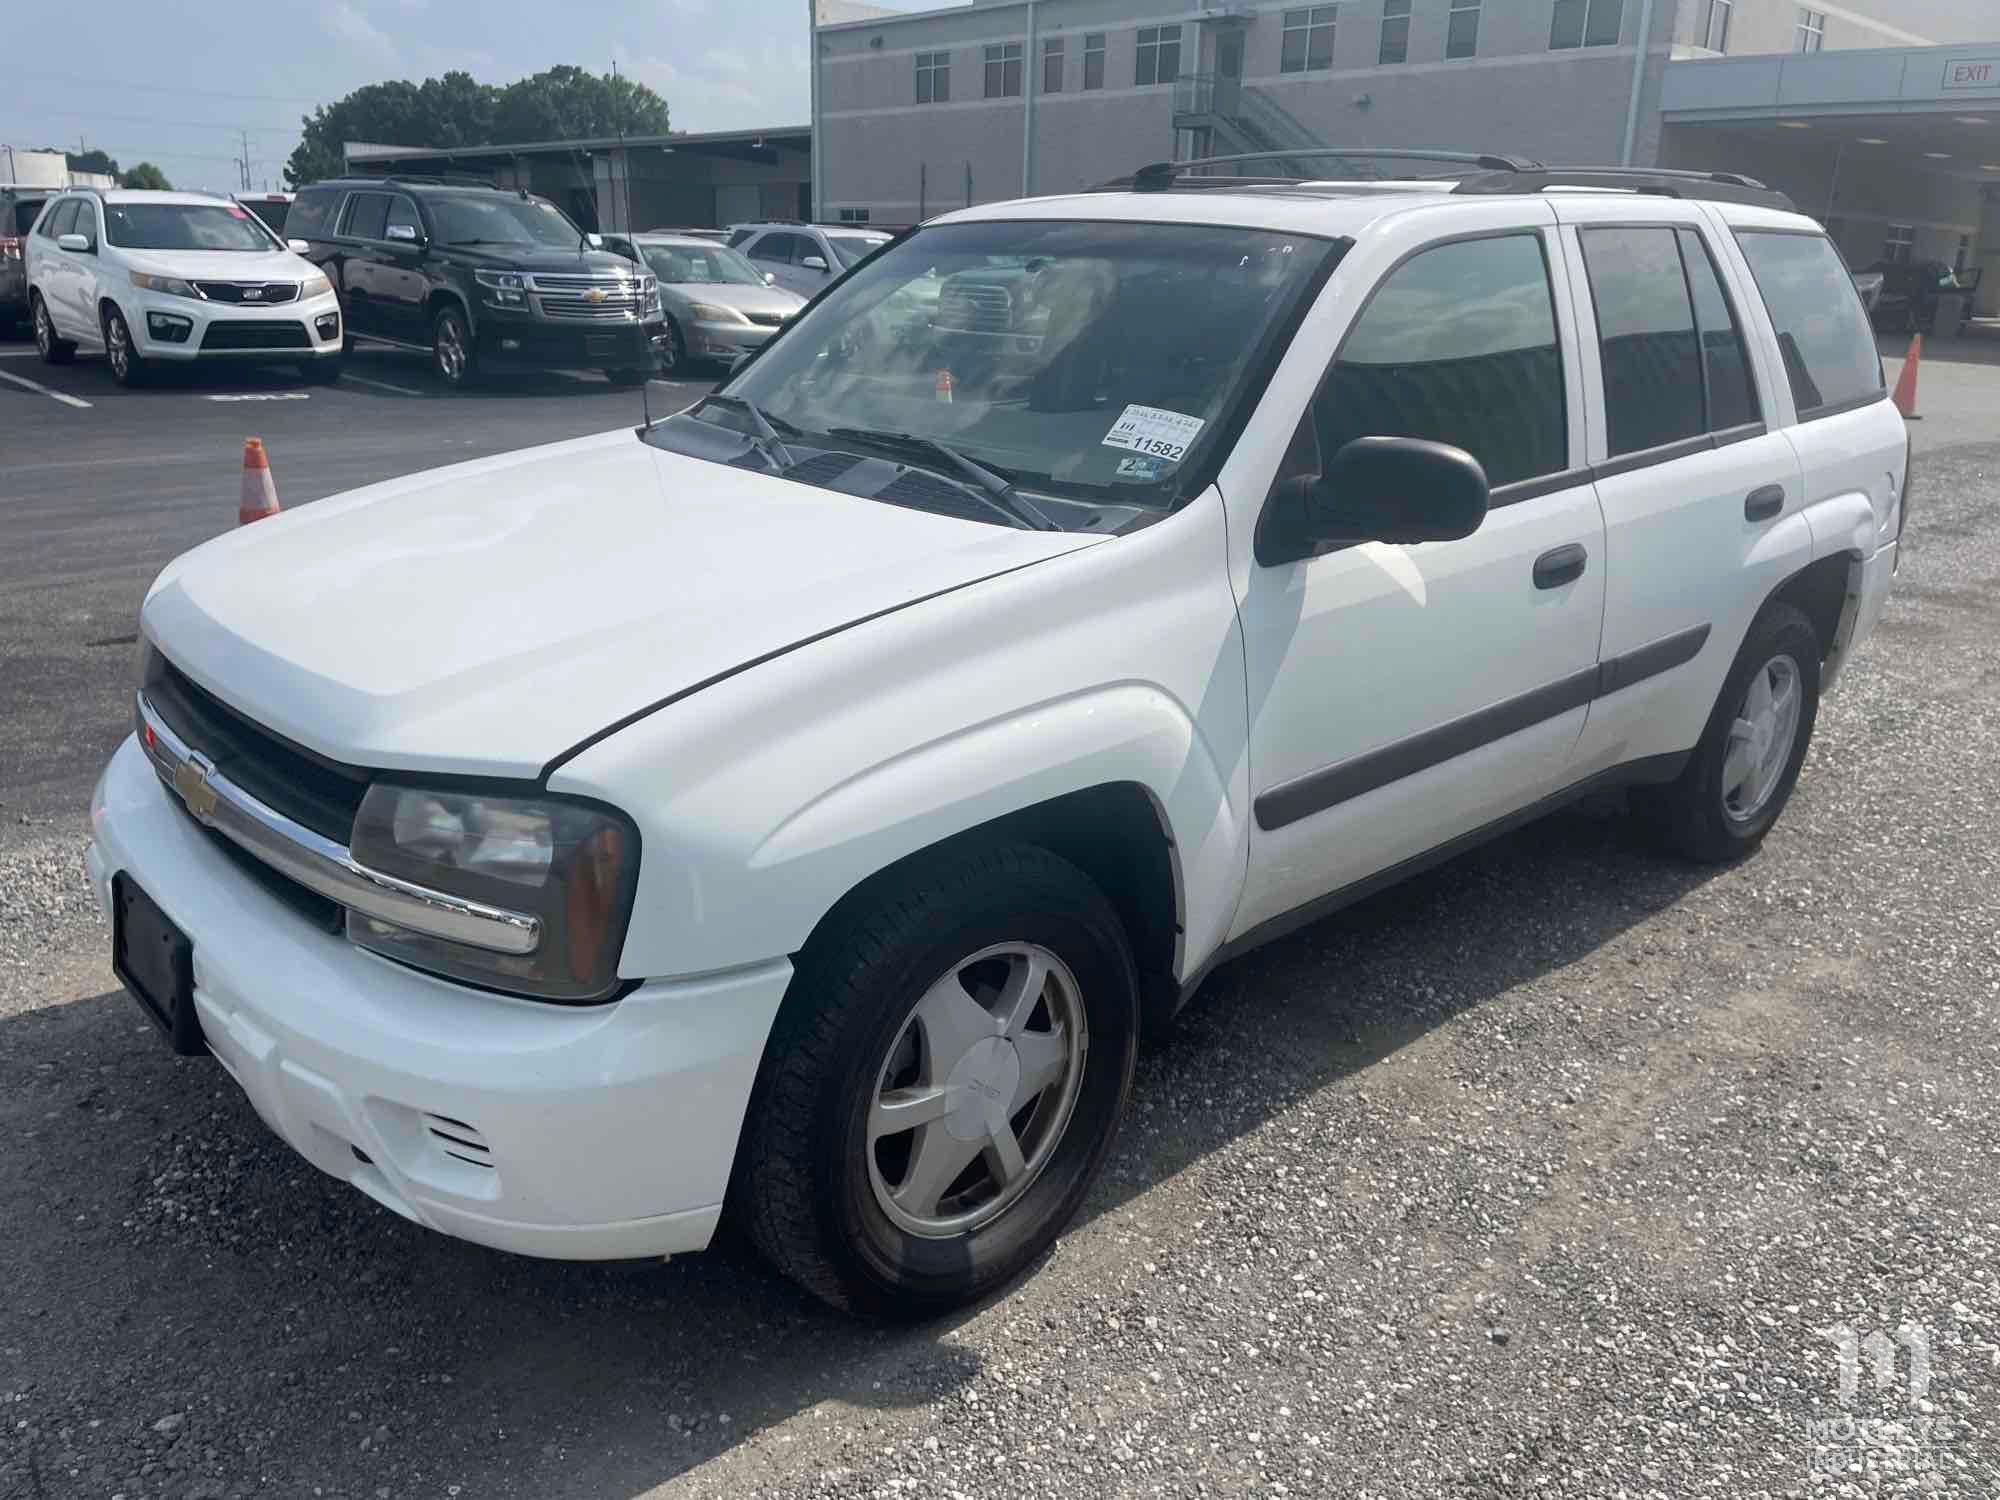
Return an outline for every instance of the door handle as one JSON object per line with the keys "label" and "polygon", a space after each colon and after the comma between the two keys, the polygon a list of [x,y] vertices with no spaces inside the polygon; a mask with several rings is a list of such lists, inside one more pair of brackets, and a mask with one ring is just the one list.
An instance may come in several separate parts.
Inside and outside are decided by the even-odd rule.
{"label": "door handle", "polygon": [[1587,552],[1583,544],[1571,543],[1553,549],[1541,555],[1534,564],[1533,579],[1536,589],[1547,590],[1563,586],[1583,576],[1587,561]]}
{"label": "door handle", "polygon": [[1755,522],[1767,520],[1776,516],[1781,512],[1786,498],[1783,486],[1774,484],[1761,487],[1753,491],[1746,497],[1744,511],[1746,520]]}

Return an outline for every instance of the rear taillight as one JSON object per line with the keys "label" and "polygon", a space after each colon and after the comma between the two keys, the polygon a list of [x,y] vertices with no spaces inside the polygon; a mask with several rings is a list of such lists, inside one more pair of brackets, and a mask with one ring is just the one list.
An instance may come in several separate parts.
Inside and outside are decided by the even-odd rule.
{"label": "rear taillight", "polygon": [[22,241],[17,237],[0,237],[0,260],[18,260],[22,258]]}

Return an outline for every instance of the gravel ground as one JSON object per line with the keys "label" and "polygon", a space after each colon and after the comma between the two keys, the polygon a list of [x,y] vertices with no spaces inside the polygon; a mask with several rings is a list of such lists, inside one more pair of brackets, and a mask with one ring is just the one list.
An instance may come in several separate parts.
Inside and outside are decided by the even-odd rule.
{"label": "gravel ground", "polygon": [[[420,1231],[305,1166],[271,1138],[214,1065],[173,1060],[102,971],[103,928],[75,896],[79,840],[37,836],[0,871],[0,1284],[0,1495],[161,1497],[1335,1495],[1355,1500],[1481,1497],[2000,1496],[2000,853],[2000,444],[1928,452],[1903,577],[1880,631],[1828,704],[1797,798],[1759,857],[1718,874],[1656,856],[1607,805],[1529,829],[1220,971],[1174,1037],[1143,1056],[1129,1125],[1087,1213],[1032,1278],[962,1320],[891,1331],[840,1321],[729,1249],[640,1272],[513,1260]],[[1869,1357],[1843,1405],[1839,1337],[1905,1329],[1929,1348],[1927,1386],[1904,1358],[1880,1388]]]}

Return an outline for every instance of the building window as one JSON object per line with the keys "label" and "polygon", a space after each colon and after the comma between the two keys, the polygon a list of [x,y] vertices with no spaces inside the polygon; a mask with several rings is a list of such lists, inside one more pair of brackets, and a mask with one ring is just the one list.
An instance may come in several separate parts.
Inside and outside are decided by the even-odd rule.
{"label": "building window", "polygon": [[984,93],[986,98],[1017,97],[1021,95],[1023,86],[1024,44],[1016,42],[985,46],[984,51]]}
{"label": "building window", "polygon": [[1463,58],[1476,56],[1480,15],[1480,0],[1453,0],[1449,14],[1446,53],[1447,58]]}
{"label": "building window", "polygon": [[838,210],[839,223],[848,224],[867,224],[870,220],[871,210],[867,208],[842,208]]}
{"label": "building window", "polygon": [[1730,27],[1733,17],[1734,0],[1706,0],[1698,45],[1717,53],[1727,52]]}
{"label": "building window", "polygon": [[1555,0],[1550,41],[1552,51],[1581,47],[1617,45],[1622,27],[1623,0]]}
{"label": "building window", "polygon": [[1173,83],[1177,78],[1181,35],[1181,27],[1175,25],[1138,28],[1135,70],[1135,84],[1140,85]]}
{"label": "building window", "polygon": [[1337,7],[1329,5],[1284,12],[1281,39],[1281,73],[1330,70],[1332,61]]}
{"label": "building window", "polygon": [[915,98],[917,103],[941,103],[949,100],[949,52],[944,52],[915,53]]}
{"label": "building window", "polygon": [[1802,53],[1816,53],[1823,49],[1827,16],[1821,12],[1800,8],[1796,29],[1796,50]]}
{"label": "building window", "polygon": [[1104,86],[1105,46],[1105,34],[1097,33],[1084,35],[1083,58],[1083,89],[1088,90],[1101,90]]}
{"label": "building window", "polygon": [[1380,64],[1401,63],[1407,61],[1411,0],[1384,0],[1384,4],[1378,60]]}
{"label": "building window", "polygon": [[1065,38],[1045,38],[1043,45],[1043,77],[1042,88],[1044,93],[1056,93],[1062,90],[1065,55]]}

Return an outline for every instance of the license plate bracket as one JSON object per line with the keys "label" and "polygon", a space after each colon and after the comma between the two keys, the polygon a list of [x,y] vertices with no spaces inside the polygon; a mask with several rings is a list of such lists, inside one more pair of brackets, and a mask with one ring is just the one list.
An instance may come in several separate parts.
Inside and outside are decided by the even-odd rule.
{"label": "license plate bracket", "polygon": [[174,1053],[187,1056],[205,1056],[208,1050],[195,1006],[191,942],[153,900],[123,871],[113,877],[113,971],[147,1016],[160,1027]]}

